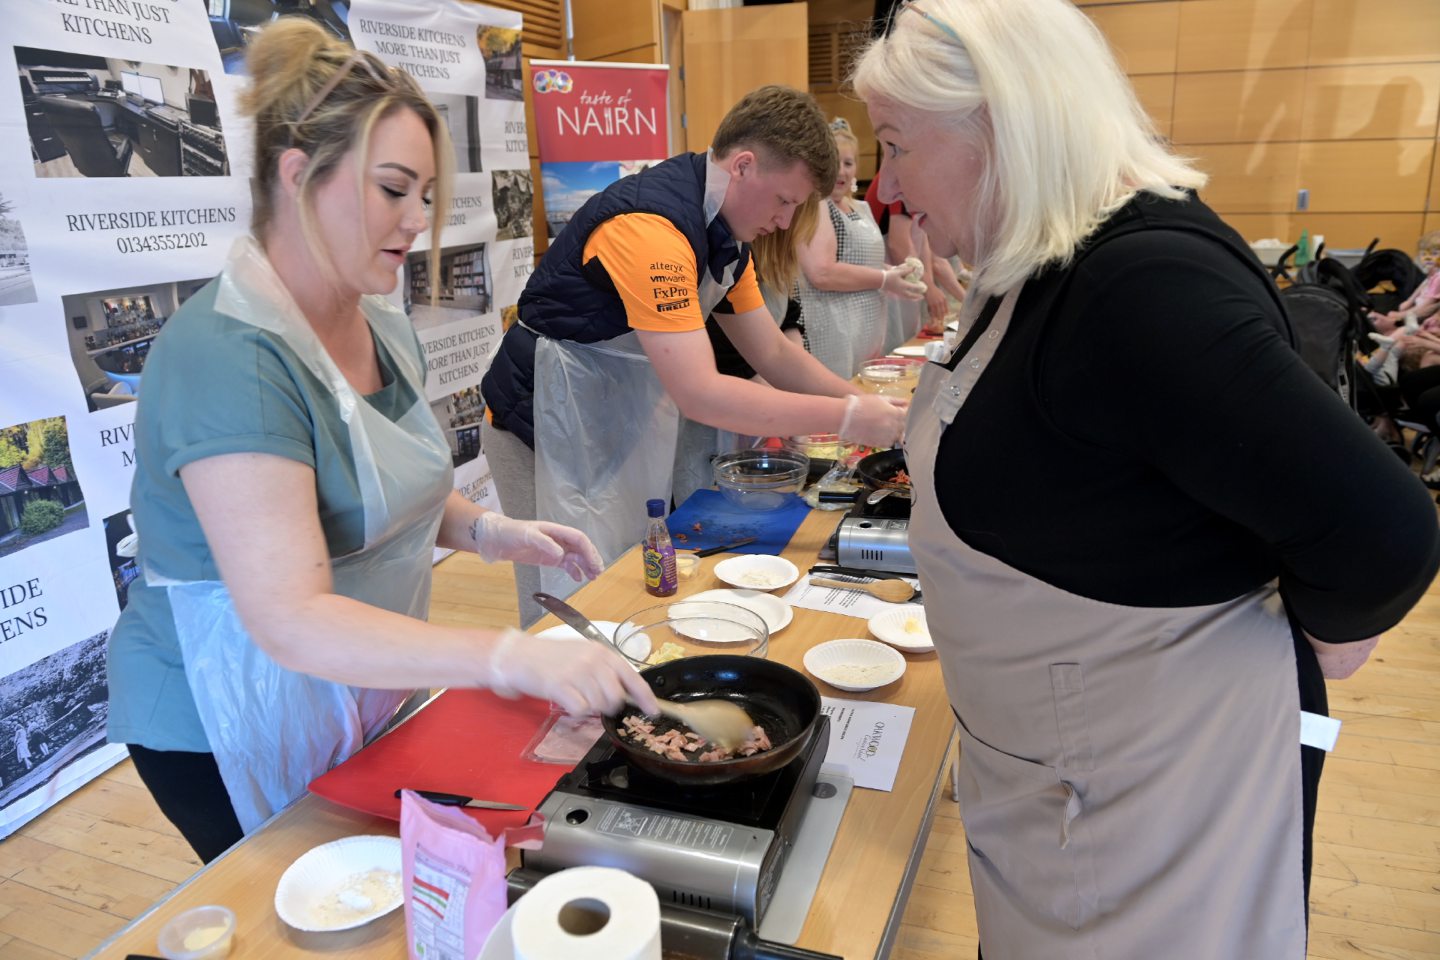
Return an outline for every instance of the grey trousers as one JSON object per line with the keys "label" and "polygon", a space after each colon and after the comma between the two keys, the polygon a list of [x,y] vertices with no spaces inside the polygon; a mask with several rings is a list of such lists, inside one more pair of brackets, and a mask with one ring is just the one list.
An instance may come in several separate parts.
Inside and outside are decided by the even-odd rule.
{"label": "grey trousers", "polygon": [[[511,432],[497,428],[487,421],[482,426],[482,448],[490,468],[503,513],[513,519],[536,520],[535,452]],[[532,594],[542,589],[539,568],[533,565],[513,564],[516,584],[520,628],[526,629],[546,613],[532,598]]]}

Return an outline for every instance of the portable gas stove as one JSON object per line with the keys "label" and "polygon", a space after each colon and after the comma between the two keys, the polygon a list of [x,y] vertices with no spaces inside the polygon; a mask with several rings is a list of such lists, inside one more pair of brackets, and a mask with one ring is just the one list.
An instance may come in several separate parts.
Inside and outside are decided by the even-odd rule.
{"label": "portable gas stove", "polygon": [[523,852],[520,874],[541,875],[580,865],[608,866],[626,870],[654,885],[662,904],[739,917],[761,936],[783,944],[797,940],[854,781],[840,773],[821,769],[829,742],[829,718],[822,714],[802,752],[784,768],[749,779],[709,786],[672,782],[628,765],[606,738],[596,743],[572,772],[563,776],[538,809],[547,822],[542,848]]}
{"label": "portable gas stove", "polygon": [[865,502],[871,491],[863,490],[855,495],[852,507],[817,556],[822,560],[832,561],[840,566],[914,575],[916,570],[908,542],[908,530],[912,503],[910,497],[892,494],[871,505]]}

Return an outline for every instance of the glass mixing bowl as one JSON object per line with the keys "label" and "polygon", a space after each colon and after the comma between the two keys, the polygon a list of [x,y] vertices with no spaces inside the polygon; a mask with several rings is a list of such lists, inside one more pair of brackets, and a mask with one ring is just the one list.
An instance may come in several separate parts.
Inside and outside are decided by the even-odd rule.
{"label": "glass mixing bowl", "polygon": [[769,630],[759,613],[738,605],[716,601],[677,600],[642,610],[630,616],[616,629],[615,642],[620,649],[646,649],[646,644],[629,644],[628,639],[643,632],[649,639],[649,653],[644,661],[626,655],[628,660],[641,667],[683,657],[713,654],[749,655],[765,658],[768,652]]}

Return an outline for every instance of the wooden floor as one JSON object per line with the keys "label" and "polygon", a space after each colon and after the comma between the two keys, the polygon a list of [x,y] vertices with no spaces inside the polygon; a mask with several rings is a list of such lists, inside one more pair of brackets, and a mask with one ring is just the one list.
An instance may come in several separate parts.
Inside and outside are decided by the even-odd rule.
{"label": "wooden floor", "polygon": [[[1440,960],[1440,588],[1437,584],[1405,622],[1383,640],[1376,657],[1354,679],[1330,685],[1331,711],[1345,722],[1338,746],[1326,764],[1317,825],[1310,957],[1319,960]],[[127,761],[80,790],[0,844],[0,959],[81,957],[199,867],[188,847],[162,817]],[[893,957],[902,960],[975,957],[976,933],[962,830],[954,804],[946,801],[936,819]],[[509,567],[495,566],[494,577],[463,596],[435,596],[437,614],[449,608],[491,617],[496,624],[515,622],[515,603]]]}

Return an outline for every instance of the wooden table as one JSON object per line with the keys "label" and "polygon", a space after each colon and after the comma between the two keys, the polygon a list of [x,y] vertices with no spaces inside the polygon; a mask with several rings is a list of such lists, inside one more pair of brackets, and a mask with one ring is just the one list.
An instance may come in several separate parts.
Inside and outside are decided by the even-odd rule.
{"label": "wooden table", "polygon": [[[913,705],[916,713],[894,788],[891,792],[858,789],[852,794],[798,945],[848,958],[886,957],[893,945],[945,776],[953,725],[935,654],[907,655],[908,669],[899,682],[868,694],[846,694],[817,681],[822,694]],[[237,912],[238,929],[232,957],[307,958],[328,954],[394,960],[406,957],[403,910],[357,930],[334,934],[301,934],[287,927],[274,912],[273,897],[280,875],[296,857],[318,844],[354,834],[398,834],[398,823],[353,811],[308,794],[294,803],[102,945],[90,956],[120,959],[131,953],[155,954],[159,929],[182,910],[204,904],[224,904]],[[620,620],[656,601],[643,590],[641,559],[633,550],[570,600],[593,619]],[[800,668],[804,651],[826,639],[867,636],[865,624],[856,618],[796,608],[793,623],[771,640],[769,658]],[[432,619],[454,625],[465,625],[464,596],[480,560],[472,555],[458,553],[436,567]],[[784,554],[804,572],[838,522],[841,513],[811,511]],[[680,597],[725,585],[713,577],[713,567],[725,555],[704,559],[695,578],[681,582]],[[548,617],[536,629],[554,624]]]}

